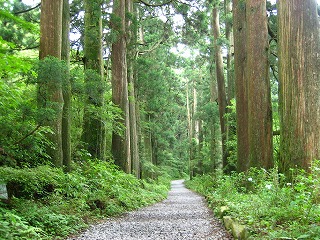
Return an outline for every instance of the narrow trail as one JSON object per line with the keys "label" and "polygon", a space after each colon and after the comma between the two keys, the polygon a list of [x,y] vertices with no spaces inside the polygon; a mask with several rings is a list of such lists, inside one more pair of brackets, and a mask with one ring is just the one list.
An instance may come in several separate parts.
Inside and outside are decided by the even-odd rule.
{"label": "narrow trail", "polygon": [[109,220],[101,224],[94,225],[77,237],[71,238],[68,240],[145,240],[158,240],[162,239],[175,240],[199,240],[197,239],[226,240],[233,239],[227,231],[223,227],[220,222],[213,217],[203,198],[185,187],[182,180],[177,180],[172,182],[171,189],[166,200],[148,207],[132,212],[126,213],[121,217]]}

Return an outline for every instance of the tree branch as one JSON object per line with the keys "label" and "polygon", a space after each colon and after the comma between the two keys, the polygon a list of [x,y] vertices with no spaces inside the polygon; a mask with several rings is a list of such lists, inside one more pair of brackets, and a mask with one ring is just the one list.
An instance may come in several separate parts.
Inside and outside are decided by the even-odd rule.
{"label": "tree branch", "polygon": [[12,14],[17,15],[28,12],[40,7],[41,5],[41,3],[39,3],[39,4],[31,8],[26,9],[18,12],[15,12]]}
{"label": "tree branch", "polygon": [[139,2],[149,7],[159,7],[167,5],[173,2],[173,0],[170,0],[164,3],[160,4],[152,4],[148,3],[143,0],[139,0]]}
{"label": "tree branch", "polygon": [[40,124],[38,125],[37,125],[35,129],[34,129],[26,135],[11,145],[18,145],[19,144],[28,137],[35,133],[41,126]]}
{"label": "tree branch", "polygon": [[274,33],[270,27],[269,23],[268,26],[268,32],[271,38],[271,42],[273,39],[277,44],[277,37],[275,33]]}

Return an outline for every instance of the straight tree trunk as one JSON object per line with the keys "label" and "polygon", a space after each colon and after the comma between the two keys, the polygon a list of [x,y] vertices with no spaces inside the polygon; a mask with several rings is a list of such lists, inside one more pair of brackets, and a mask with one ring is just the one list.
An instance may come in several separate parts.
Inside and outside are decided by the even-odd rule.
{"label": "straight tree trunk", "polygon": [[70,65],[70,42],[69,38],[70,24],[70,8],[68,0],[63,0],[62,33],[62,46],[61,59],[65,61],[68,67],[67,70],[67,75],[65,80],[63,84],[63,90],[62,88],[64,104],[63,106],[62,129],[62,138],[63,160],[63,164],[66,171],[71,171],[71,160],[72,162],[71,155],[71,94],[70,71],[69,73]]}
{"label": "straight tree trunk", "polygon": [[233,63],[233,43],[232,22],[231,18],[232,10],[232,0],[224,0],[225,8],[225,14],[226,18],[225,23],[225,28],[226,40],[228,41],[227,54],[227,87],[228,85],[227,94],[227,101],[228,105],[231,105],[231,99],[235,99],[235,84],[234,80]]}
{"label": "straight tree trunk", "polygon": [[248,170],[249,166],[249,147],[248,124],[248,99],[247,80],[245,76],[246,50],[246,43],[245,39],[246,35],[246,4],[244,0],[233,0],[233,22],[234,44],[234,62],[235,80],[236,100],[237,142],[237,171],[242,172]]}
{"label": "straight tree trunk", "polygon": [[127,66],[127,61],[126,56],[127,52],[126,39],[126,0],[115,0],[113,4],[113,13],[116,21],[112,22],[113,31],[117,35],[117,39],[112,45],[112,52],[111,56],[112,62],[112,99],[114,104],[120,107],[123,112],[123,119],[122,123],[125,127],[124,132],[122,137],[118,133],[114,132],[112,138],[112,153],[116,164],[123,170],[128,173],[131,173],[131,159],[130,126],[129,112],[128,89]]}
{"label": "straight tree trunk", "polygon": [[246,77],[248,82],[248,117],[249,153],[249,166],[268,169],[273,167],[273,156],[272,133],[272,115],[271,98],[269,74],[268,53],[268,34],[266,8],[266,0],[247,0],[246,23],[246,32],[247,56],[246,67],[245,69],[247,73]]}
{"label": "straight tree trunk", "polygon": [[[62,83],[61,85],[62,79],[58,79],[54,76],[50,76],[49,79],[43,79],[38,87],[38,97],[39,105],[42,106],[52,105],[55,112],[55,116],[44,124],[49,125],[54,133],[48,135],[49,140],[53,143],[53,148],[48,149],[48,153],[52,160],[53,164],[57,167],[62,167],[63,162],[62,139],[62,110],[63,106]],[[52,0],[42,0],[41,3],[40,30],[40,48],[39,55],[40,61],[49,56],[51,56],[61,60],[62,17],[62,0],[50,1]]]}
{"label": "straight tree trunk", "polygon": [[279,170],[289,176],[290,168],[302,168],[309,172],[313,159],[320,159],[320,97],[319,93],[320,87],[320,80],[319,73],[320,65],[319,54],[320,50],[319,45],[320,41],[319,36],[319,25],[316,0],[306,0],[302,1],[298,0],[287,1],[282,0],[278,2],[279,26],[278,24],[279,60],[280,103],[280,159]]}
{"label": "straight tree trunk", "polygon": [[[104,104],[104,87],[102,45],[102,29],[101,6],[102,2],[98,1],[84,0],[85,16],[84,48],[85,81],[86,83],[87,99],[84,114],[82,139],[86,146],[89,153],[94,157],[105,161],[106,147],[106,131],[104,121],[96,109],[102,108]],[[92,108],[95,108],[94,112],[92,112]]]}
{"label": "straight tree trunk", "polygon": [[[216,171],[218,167],[217,160],[217,154],[218,156],[217,149],[217,131],[216,126],[217,124],[216,117],[212,116],[211,118],[210,125],[210,160],[212,167],[212,171]],[[215,56],[214,51],[211,51],[210,54],[210,102],[212,106],[217,103],[216,102],[218,97],[217,88],[216,78],[215,61]],[[212,45],[211,49],[214,49],[214,43],[212,40],[211,45]],[[213,34],[213,29],[212,31],[212,36]]]}
{"label": "straight tree trunk", "polygon": [[132,18],[134,17],[133,0],[126,0],[127,16],[128,14],[132,17],[126,19],[127,44],[127,59],[128,81],[129,107],[130,132],[131,154],[132,169],[131,170],[134,175],[138,178],[140,178],[140,168],[139,147],[138,145],[139,141],[137,125],[137,113],[136,108],[137,100],[135,92],[135,86],[134,63],[136,54],[136,50],[135,48],[137,40],[137,36],[136,29],[132,23]]}
{"label": "straight tree trunk", "polygon": [[214,38],[215,64],[216,62],[216,75],[218,90],[218,98],[219,110],[220,122],[222,142],[222,159],[223,167],[224,171],[228,172],[228,161],[227,163],[228,154],[226,145],[227,137],[227,130],[226,126],[225,117],[227,102],[225,85],[224,68],[221,47],[218,43],[218,39],[220,38],[219,13],[218,6],[214,6],[212,13],[212,26]]}
{"label": "straight tree trunk", "polygon": [[199,120],[198,122],[199,136],[198,153],[198,158],[197,156],[198,161],[197,172],[198,174],[203,175],[204,173],[203,165],[202,148],[203,150],[204,136],[203,131],[202,120]]}
{"label": "straight tree trunk", "polygon": [[186,97],[187,113],[188,129],[189,147],[189,162],[188,160],[189,175],[191,180],[193,176],[193,171],[194,171],[192,163],[193,157],[193,146],[192,148],[193,142],[193,135],[194,129],[193,131],[192,116],[192,108],[190,102],[189,86],[189,82],[187,80],[186,87]]}

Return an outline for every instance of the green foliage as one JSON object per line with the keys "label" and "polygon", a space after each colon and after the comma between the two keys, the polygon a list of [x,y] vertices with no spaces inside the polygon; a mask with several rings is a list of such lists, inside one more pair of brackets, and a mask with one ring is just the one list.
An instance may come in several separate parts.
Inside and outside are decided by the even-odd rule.
{"label": "green foliage", "polygon": [[228,161],[229,169],[231,166],[231,169],[236,169],[237,163],[237,144],[236,125],[237,127],[236,118],[236,103],[235,99],[231,99],[231,105],[227,106],[227,113],[225,114],[225,118],[227,119],[226,123],[229,130],[229,132],[226,144],[228,151]]}
{"label": "green foliage", "polygon": [[9,203],[0,205],[0,211],[1,215],[0,220],[0,239],[49,239],[66,236],[77,231],[93,221],[98,219],[117,214],[153,203],[163,199],[166,195],[169,188],[169,179],[159,176],[158,180],[138,180],[132,175],[126,174],[118,169],[114,164],[100,161],[87,160],[73,166],[75,170],[66,174],[60,169],[53,168],[48,166],[41,166],[34,168],[24,168],[20,169],[5,167],[0,168],[0,182],[7,183],[10,199]]}
{"label": "green foliage", "polygon": [[10,211],[3,208],[2,208],[0,204],[0,238],[3,239],[41,239],[41,229],[37,228],[31,226],[19,216]]}
{"label": "green foliage", "polygon": [[0,165],[6,165],[13,166],[17,165],[21,166],[28,165],[34,166],[38,164],[46,162],[48,159],[44,150],[49,144],[44,135],[49,129],[45,127],[38,127],[37,121],[38,113],[36,109],[35,94],[34,95],[35,90],[34,86],[27,85],[19,82],[15,83],[6,83],[2,81],[0,83],[0,93],[1,97],[0,102],[0,123],[2,128],[0,134],[0,148],[3,149],[0,158]]}
{"label": "green foliage", "polygon": [[240,220],[244,224],[248,226],[251,231],[251,239],[318,239],[320,231],[320,208],[319,189],[320,185],[319,176],[320,173],[319,162],[316,162],[310,174],[300,171],[296,172],[292,182],[287,182],[283,175],[279,175],[276,168],[269,171],[252,169],[247,173],[234,174],[230,176],[226,176],[219,174],[212,176],[208,175],[194,178],[193,180],[188,182],[188,186],[206,196],[211,206],[216,212],[220,206],[228,205],[229,209],[228,215]]}
{"label": "green foliage", "polygon": [[36,39],[38,38],[39,30],[38,24],[33,24],[33,16],[38,15],[35,13],[29,13],[21,15],[16,15],[12,12],[19,12],[27,7],[19,1],[6,1],[5,3],[0,2],[1,6],[0,15],[0,23],[2,27],[0,29],[0,77],[8,79],[9,81],[18,74],[25,74],[30,70],[32,61],[30,60],[31,56],[31,51],[21,51],[22,49],[26,50],[29,46],[33,48],[38,45]]}
{"label": "green foliage", "polygon": [[[169,53],[168,49],[161,48],[154,51],[154,55],[141,57],[137,61],[137,93],[140,106],[141,119],[144,120],[141,125],[144,133],[150,135],[153,144],[152,148],[154,159],[157,159],[157,164],[159,168],[169,170],[173,177],[181,177],[186,170],[187,152],[187,133],[186,112],[184,100],[185,100],[184,86],[178,75],[174,73],[170,64],[176,60],[175,56]],[[154,168],[151,163],[146,163],[152,159],[144,159],[148,156],[142,156],[143,168],[151,174],[155,174],[159,170]],[[167,59],[167,63],[165,63],[164,59]]]}

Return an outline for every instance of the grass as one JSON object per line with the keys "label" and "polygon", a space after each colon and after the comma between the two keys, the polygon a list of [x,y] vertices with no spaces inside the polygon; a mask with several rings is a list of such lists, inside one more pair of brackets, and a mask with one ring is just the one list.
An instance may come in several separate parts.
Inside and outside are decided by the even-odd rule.
{"label": "grass", "polygon": [[4,167],[0,168],[0,182],[7,182],[9,194],[12,195],[9,202],[0,202],[0,239],[12,239],[16,240],[23,239],[63,239],[70,234],[74,234],[80,230],[86,228],[89,224],[120,213],[142,207],[164,199],[170,186],[170,182],[168,178],[160,177],[156,180],[138,180],[133,176],[118,170],[113,164],[99,161],[89,161],[80,163],[75,168],[76,170],[66,174],[61,170],[47,166],[42,166],[30,169],[30,168],[19,169]]}
{"label": "grass", "polygon": [[251,235],[250,239],[302,239],[315,240],[320,239],[320,167],[313,167],[312,172],[309,174],[302,171],[293,171],[293,181],[287,183],[284,176],[278,173],[276,169],[270,171],[251,169],[247,174],[241,173],[235,173],[230,176],[226,176],[220,173],[196,177],[191,181],[187,182],[187,186],[195,190],[205,196],[214,212],[218,213],[219,206],[228,206],[229,210],[227,214],[238,220],[249,228]]}

